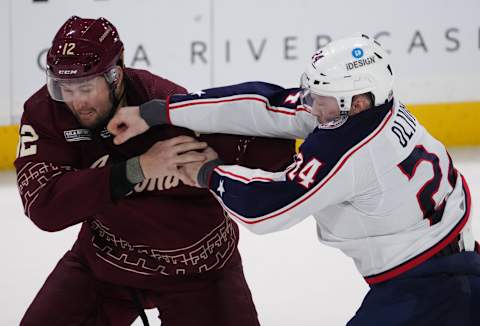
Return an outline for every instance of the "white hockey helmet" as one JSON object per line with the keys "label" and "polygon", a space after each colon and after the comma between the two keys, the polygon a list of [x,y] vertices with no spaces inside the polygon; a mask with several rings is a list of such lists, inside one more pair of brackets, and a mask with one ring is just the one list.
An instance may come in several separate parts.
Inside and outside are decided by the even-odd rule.
{"label": "white hockey helmet", "polygon": [[306,107],[311,106],[311,93],[323,96],[331,96],[337,99],[341,115],[346,116],[350,110],[353,96],[370,92],[374,95],[374,106],[379,106],[393,99],[393,72],[386,52],[376,40],[365,35],[353,37],[344,38],[332,42],[314,53],[309,64],[301,78],[302,102]]}

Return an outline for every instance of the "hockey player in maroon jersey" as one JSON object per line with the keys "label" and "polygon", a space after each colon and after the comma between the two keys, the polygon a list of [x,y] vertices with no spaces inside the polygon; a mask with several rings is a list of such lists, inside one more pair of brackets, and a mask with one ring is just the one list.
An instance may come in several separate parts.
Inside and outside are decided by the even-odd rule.
{"label": "hockey player in maroon jersey", "polygon": [[238,326],[258,325],[257,314],[244,276],[237,246],[239,233],[237,225],[225,216],[221,208],[208,191],[185,186],[178,168],[183,163],[205,160],[205,156],[197,151],[206,147],[206,140],[228,162],[279,170],[283,168],[295,151],[293,141],[226,135],[209,135],[196,140],[193,132],[179,127],[160,126],[119,146],[113,144],[111,134],[104,128],[119,105],[138,105],[152,99],[163,98],[176,93],[185,93],[185,89],[167,80],[142,70],[125,68],[123,62],[123,45],[115,27],[105,19],[85,19],[73,16],[57,32],[47,56],[47,84],[26,101],[20,127],[20,142],[15,163],[19,190],[26,214],[39,228],[48,231],[58,231],[78,223],[83,223],[78,238],[54,269],[24,315],[21,325],[129,325],[140,315],[146,324],[143,308],[157,308],[163,325]]}
{"label": "hockey player in maroon jersey", "polygon": [[[340,250],[353,259],[358,270],[371,287],[355,316],[348,322],[348,326],[394,325],[437,326],[480,326],[480,254],[472,231],[470,214],[472,203],[466,180],[455,167],[444,145],[433,137],[394,95],[393,71],[388,55],[377,41],[363,35],[335,41],[314,53],[301,79],[301,87],[289,89],[262,82],[253,82],[201,90],[201,94],[175,95],[166,101],[157,100],[142,105],[138,108],[122,108],[107,126],[116,137],[115,143],[120,144],[149,125],[168,123],[206,132],[228,132],[242,134],[306,138],[292,164],[282,172],[273,172],[222,163],[210,147],[203,151],[213,160],[206,162],[194,162],[183,166],[198,185],[209,188],[228,213],[253,232],[261,234],[288,229],[312,215],[315,220],[319,241]],[[156,108],[154,120],[142,121],[142,110],[152,111]],[[314,125],[308,115],[318,120]],[[124,129],[118,128],[124,120]]]}

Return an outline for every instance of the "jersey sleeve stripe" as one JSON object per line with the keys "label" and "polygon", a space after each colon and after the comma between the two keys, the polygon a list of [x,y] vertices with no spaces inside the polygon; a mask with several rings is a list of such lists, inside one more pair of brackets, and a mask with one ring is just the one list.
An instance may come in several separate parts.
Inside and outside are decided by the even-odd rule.
{"label": "jersey sleeve stripe", "polygon": [[466,209],[463,216],[453,228],[445,237],[432,247],[407,261],[399,265],[381,273],[364,277],[365,281],[369,284],[375,284],[389,280],[415,267],[429,259],[439,252],[456,238],[466,224],[469,218],[471,209],[471,197],[469,188],[463,176],[461,175],[464,192],[465,193]]}
{"label": "jersey sleeve stripe", "polygon": [[[325,178],[325,179],[301,197],[281,209],[266,215],[253,218],[248,218],[241,216],[222,205],[229,213],[247,224],[256,224],[282,215],[295,208],[307,200],[324,187],[341,169],[352,155],[376,137],[385,127],[393,115],[393,106],[382,122],[374,131],[346,153],[339,162]],[[217,199],[219,199],[217,195]]]}
{"label": "jersey sleeve stripe", "polygon": [[301,111],[309,113],[310,111],[307,110],[303,105],[299,105],[298,107],[297,105],[297,111]]}
{"label": "jersey sleeve stripe", "polygon": [[[268,101],[265,97],[259,96],[248,96],[242,95],[241,97],[237,96],[226,97],[219,99],[201,99],[169,104],[169,110],[173,110],[185,108],[192,108],[193,106],[215,104],[226,103],[231,102],[252,101],[256,101],[260,102],[264,104],[266,110],[278,113],[289,115],[295,115],[297,110],[286,107],[280,107],[270,106]],[[302,111],[305,110],[302,106]]]}
{"label": "jersey sleeve stripe", "polygon": [[219,175],[228,177],[231,179],[245,183],[254,182],[252,181],[268,182],[272,182],[273,180],[272,178],[260,177],[256,177],[248,178],[244,176],[227,171],[224,170],[219,167],[217,167],[213,170],[216,171]]}

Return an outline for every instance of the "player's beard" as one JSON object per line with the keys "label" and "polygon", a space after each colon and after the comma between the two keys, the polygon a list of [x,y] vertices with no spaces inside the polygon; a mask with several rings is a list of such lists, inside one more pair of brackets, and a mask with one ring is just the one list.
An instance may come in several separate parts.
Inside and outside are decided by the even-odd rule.
{"label": "player's beard", "polygon": [[111,116],[112,108],[110,103],[110,108],[104,111],[100,111],[93,108],[87,109],[83,109],[80,113],[76,111],[71,110],[75,117],[82,127],[93,130],[98,129],[106,125],[108,121]]}
{"label": "player's beard", "polygon": [[[112,91],[109,92],[108,100],[102,105],[108,109],[95,108],[93,107],[85,109],[81,109],[80,112],[70,109],[73,114],[82,127],[92,130],[98,130],[103,128],[107,125],[108,121],[112,118],[115,112],[115,108],[114,106],[118,105],[118,101],[113,95]],[[92,116],[88,117],[83,115],[82,113],[91,114]]]}
{"label": "player's beard", "polygon": [[98,130],[103,129],[114,115],[119,104],[121,103],[125,96],[124,88],[119,98],[113,94],[115,89],[111,88],[109,94],[109,98],[107,106],[109,108],[105,110],[100,110],[95,108],[83,109],[83,112],[90,112],[96,116],[90,119],[84,119],[81,114],[76,111],[72,109],[71,110],[74,115],[79,123],[84,127],[91,130]]}

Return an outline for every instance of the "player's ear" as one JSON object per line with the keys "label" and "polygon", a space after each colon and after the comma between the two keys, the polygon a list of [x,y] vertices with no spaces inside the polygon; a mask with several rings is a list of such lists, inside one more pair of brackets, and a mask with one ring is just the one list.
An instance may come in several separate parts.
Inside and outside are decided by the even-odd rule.
{"label": "player's ear", "polygon": [[373,106],[373,104],[371,98],[368,94],[361,94],[353,97],[350,112],[352,116],[352,114],[356,114],[366,110]]}

